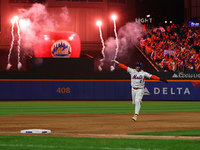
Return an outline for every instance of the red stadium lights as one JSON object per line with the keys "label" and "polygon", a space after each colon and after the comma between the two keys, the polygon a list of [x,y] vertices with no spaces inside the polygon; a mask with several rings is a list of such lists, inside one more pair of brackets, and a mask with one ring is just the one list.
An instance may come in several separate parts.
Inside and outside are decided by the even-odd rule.
{"label": "red stadium lights", "polygon": [[102,21],[98,20],[96,23],[97,26],[101,26],[102,25]]}
{"label": "red stadium lights", "polygon": [[72,34],[69,38],[70,41],[72,41],[76,35],[74,34]]}
{"label": "red stadium lights", "polygon": [[45,41],[51,40],[50,39],[50,37],[49,36],[44,34],[43,36]]}
{"label": "red stadium lights", "polygon": [[118,17],[114,14],[111,16],[112,20],[116,20],[117,18]]}

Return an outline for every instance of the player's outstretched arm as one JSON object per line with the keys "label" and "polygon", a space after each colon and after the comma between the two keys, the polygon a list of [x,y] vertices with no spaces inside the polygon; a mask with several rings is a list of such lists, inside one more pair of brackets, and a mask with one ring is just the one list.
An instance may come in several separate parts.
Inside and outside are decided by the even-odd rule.
{"label": "player's outstretched arm", "polygon": [[155,75],[153,75],[152,74],[151,79],[163,81],[162,82],[168,83],[168,81],[166,79],[160,78]]}
{"label": "player's outstretched arm", "polygon": [[127,72],[128,68],[126,65],[122,64],[115,60],[111,60],[111,62],[113,62],[117,64],[118,64],[118,66],[126,70]]}

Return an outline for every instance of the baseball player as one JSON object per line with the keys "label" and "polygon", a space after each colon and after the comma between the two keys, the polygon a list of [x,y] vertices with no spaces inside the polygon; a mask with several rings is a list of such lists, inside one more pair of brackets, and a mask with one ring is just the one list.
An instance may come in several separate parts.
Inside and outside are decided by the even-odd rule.
{"label": "baseball player", "polygon": [[142,100],[144,93],[145,80],[146,78],[163,81],[163,82],[168,83],[168,81],[164,79],[162,79],[154,75],[152,75],[142,70],[143,65],[142,64],[141,62],[137,62],[135,65],[135,69],[133,69],[122,64],[115,60],[112,60],[112,62],[116,63],[120,67],[124,69],[131,75],[131,79],[132,95],[132,102],[134,106],[135,104],[135,113],[133,118],[132,116],[132,120],[136,121],[138,117],[141,106]]}

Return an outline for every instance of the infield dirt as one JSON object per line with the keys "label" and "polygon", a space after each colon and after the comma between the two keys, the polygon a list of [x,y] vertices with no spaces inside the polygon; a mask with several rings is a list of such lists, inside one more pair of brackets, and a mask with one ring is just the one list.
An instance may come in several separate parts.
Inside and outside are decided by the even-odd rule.
{"label": "infield dirt", "polygon": [[112,114],[79,114],[57,115],[0,115],[0,135],[6,134],[10,134],[21,135],[19,131],[26,129],[50,129],[54,135],[62,136],[77,135],[84,134],[81,136],[87,135],[87,137],[91,134],[117,135],[117,134],[121,135],[125,135],[131,133],[147,132],[162,131],[182,130],[199,129],[200,127],[200,112],[194,113],[144,113],[140,114],[137,122],[135,122],[131,119],[134,114],[124,113],[120,114],[116,113]]}

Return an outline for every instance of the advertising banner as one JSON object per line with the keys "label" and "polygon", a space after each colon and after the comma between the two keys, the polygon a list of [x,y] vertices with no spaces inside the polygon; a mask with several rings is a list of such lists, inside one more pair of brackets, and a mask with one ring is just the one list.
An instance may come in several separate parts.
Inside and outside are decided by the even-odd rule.
{"label": "advertising banner", "polygon": [[[4,81],[0,80],[0,100],[131,100],[131,86],[129,80],[114,80],[116,81],[108,80],[62,80],[64,81],[56,80],[22,80],[18,81],[16,80],[8,81]],[[188,100],[200,100],[200,81],[193,80],[183,81],[171,81],[167,84],[162,82],[152,81],[148,80],[145,87],[143,100],[173,100],[177,101]]]}
{"label": "advertising banner", "polygon": [[194,81],[190,80],[192,81],[177,81],[169,82],[168,84],[164,84],[161,82],[146,82],[146,83],[144,98],[142,99],[147,100],[178,100],[176,101],[185,100],[200,100],[200,81]]}

